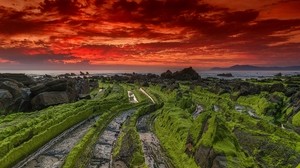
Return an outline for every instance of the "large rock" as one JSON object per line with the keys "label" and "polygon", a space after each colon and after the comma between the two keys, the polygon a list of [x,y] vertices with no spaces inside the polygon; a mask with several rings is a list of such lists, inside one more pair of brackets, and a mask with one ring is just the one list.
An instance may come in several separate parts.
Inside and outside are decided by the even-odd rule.
{"label": "large rock", "polygon": [[90,92],[90,85],[88,80],[87,79],[83,79],[77,78],[76,81],[76,85],[75,83],[76,90],[78,93],[79,94],[89,94]]}
{"label": "large rock", "polygon": [[34,79],[24,74],[17,74],[3,73],[5,74],[0,74],[0,79],[2,78],[6,78],[14,80],[19,82],[27,86],[29,86],[35,84],[35,81],[33,80]]}
{"label": "large rock", "polygon": [[18,82],[16,82],[13,80],[4,81],[3,78],[1,83],[0,81],[0,111],[4,111],[5,114],[12,112],[18,112],[20,111],[25,112],[30,110],[30,99],[29,97],[30,93],[28,88],[21,88],[18,86],[24,86],[22,85],[18,85]]}
{"label": "large rock", "polygon": [[201,78],[197,72],[191,67],[187,68],[186,68],[180,71],[177,71],[173,73],[169,70],[161,74],[161,77],[165,79],[169,79],[184,80],[197,80]]}
{"label": "large rock", "polygon": [[69,101],[73,102],[74,101],[78,100],[80,94],[85,94],[83,95],[89,94],[90,90],[90,88],[88,80],[84,79],[58,79],[52,81],[40,84],[31,88],[31,93],[32,97],[33,97],[44,92],[66,92],[68,95]]}
{"label": "large rock", "polygon": [[5,78],[0,78],[0,82],[4,82],[7,81],[17,84],[18,86],[18,87],[22,88],[20,87],[24,87],[24,84],[17,81],[13,79]]}
{"label": "large rock", "polygon": [[68,87],[72,87],[70,83],[71,83],[70,80],[64,79],[57,79],[59,80],[55,80],[48,82],[36,85],[37,86],[31,87],[31,92],[32,96],[35,96],[39,94],[44,92],[59,91],[66,91]]}
{"label": "large rock", "polygon": [[43,92],[36,96],[31,100],[32,108],[35,110],[37,110],[54,105],[62,104],[64,103],[68,103],[69,101],[68,95],[67,92]]}
{"label": "large rock", "polygon": [[8,90],[0,89],[0,100],[5,99],[11,99],[14,97],[12,95]]}
{"label": "large rock", "polygon": [[0,89],[8,90],[15,98],[21,96],[21,91],[18,85],[17,84],[10,81],[3,81],[5,82],[0,82]]}
{"label": "large rock", "polygon": [[8,109],[7,109],[9,105],[10,105],[13,100],[13,96],[12,95],[8,90],[0,89],[0,114],[6,114],[8,111]]}

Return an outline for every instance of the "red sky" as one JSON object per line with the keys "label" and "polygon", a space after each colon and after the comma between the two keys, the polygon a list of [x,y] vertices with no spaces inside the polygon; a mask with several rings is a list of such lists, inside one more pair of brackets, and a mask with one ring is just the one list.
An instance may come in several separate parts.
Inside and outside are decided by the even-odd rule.
{"label": "red sky", "polygon": [[265,66],[279,66],[300,65],[300,0],[253,0],[249,1],[241,0],[112,0],[0,0],[0,69],[69,69],[84,68],[89,69],[108,68],[131,68],[137,66],[141,68],[166,67],[179,67],[192,66],[196,68],[206,68],[220,66],[229,66],[237,64],[247,64]]}

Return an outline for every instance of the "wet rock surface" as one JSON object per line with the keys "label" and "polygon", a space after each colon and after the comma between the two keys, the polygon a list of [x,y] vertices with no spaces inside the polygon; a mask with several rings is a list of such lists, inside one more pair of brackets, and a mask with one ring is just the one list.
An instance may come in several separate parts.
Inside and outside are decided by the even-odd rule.
{"label": "wet rock surface", "polygon": [[202,168],[225,168],[226,166],[226,157],[222,155],[218,155],[214,150],[214,149],[202,146],[195,152],[196,163],[197,162],[201,167]]}
{"label": "wet rock surface", "polygon": [[112,121],[110,123],[102,134],[101,134],[94,147],[93,153],[89,165],[86,166],[89,168],[107,168],[111,167],[112,163],[111,164],[112,156],[112,152],[114,144],[120,132],[121,127],[122,125],[126,120],[134,111],[135,110],[129,110],[117,117]]}
{"label": "wet rock surface", "polygon": [[235,105],[235,110],[241,113],[246,113],[250,116],[254,118],[259,119],[259,116],[257,116],[254,110],[244,106],[240,105]]}
{"label": "wet rock surface", "polygon": [[132,91],[128,91],[128,97],[130,102],[133,103],[138,103],[138,101],[136,97]]}
{"label": "wet rock surface", "polygon": [[173,168],[173,166],[171,162],[164,152],[157,137],[156,136],[151,130],[150,115],[145,115],[138,120],[137,127],[139,133],[140,139],[142,142],[142,146],[144,154],[146,165],[150,168]]}
{"label": "wet rock surface", "polygon": [[85,134],[90,127],[95,121],[95,119],[89,119],[80,125],[69,133],[66,136],[61,138],[61,140],[56,143],[52,145],[47,149],[39,154],[31,160],[27,161],[25,165],[18,166],[14,168],[38,168],[36,167],[43,168],[57,168],[62,167],[62,166],[67,155],[71,150],[81,139]]}
{"label": "wet rock surface", "polygon": [[155,103],[154,99],[142,88],[138,89],[152,101],[152,103]]}
{"label": "wet rock surface", "polygon": [[194,115],[192,115],[194,119],[198,117],[199,115],[204,109],[201,105],[197,105],[196,109],[193,114]]}
{"label": "wet rock surface", "polygon": [[220,107],[217,105],[213,105],[213,111],[217,112],[220,111]]}

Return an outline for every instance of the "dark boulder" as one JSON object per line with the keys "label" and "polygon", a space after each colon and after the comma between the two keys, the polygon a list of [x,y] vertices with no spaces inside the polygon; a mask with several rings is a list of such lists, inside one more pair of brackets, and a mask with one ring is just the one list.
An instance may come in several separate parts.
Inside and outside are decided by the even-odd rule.
{"label": "dark boulder", "polygon": [[10,81],[3,81],[5,82],[0,82],[0,89],[8,90],[13,96],[13,97],[17,97],[21,96],[21,91],[18,85],[17,84]]}
{"label": "dark boulder", "polygon": [[0,100],[5,99],[11,99],[14,97],[12,95],[8,90],[0,89]]}
{"label": "dark boulder", "polygon": [[34,85],[35,83],[35,82],[32,77],[30,77],[24,74],[17,74],[3,73],[5,74],[0,74],[0,79],[3,78],[13,79],[14,80],[23,84],[27,86]]}
{"label": "dark boulder", "polygon": [[[89,81],[85,79],[79,78],[74,79],[70,78],[66,79],[58,79],[46,82],[33,87],[30,89],[31,93],[32,101],[31,101],[33,109],[39,109],[52,105],[60,104],[64,103],[73,102],[79,99],[90,99],[90,94],[89,96],[90,88]],[[57,93],[59,99],[56,101],[52,101],[55,97],[53,93]],[[67,98],[65,96],[66,94]]]}
{"label": "dark boulder", "polygon": [[24,83],[21,83],[13,79],[5,78],[0,78],[0,82],[4,82],[7,81],[17,84],[19,88],[20,86],[20,88],[25,86],[22,84]]}
{"label": "dark boulder", "polygon": [[9,105],[10,105],[13,100],[13,96],[9,91],[4,89],[0,89],[0,114],[3,113],[1,114],[6,114],[8,111],[8,109],[7,109]]}
{"label": "dark boulder", "polygon": [[75,101],[79,98],[79,94],[89,94],[90,90],[90,86],[88,80],[84,79],[73,79],[69,78],[71,79],[62,79],[52,80],[52,81],[40,84],[31,88],[31,93],[32,97],[44,92],[60,92],[64,91],[67,92],[69,99],[71,102]]}
{"label": "dark boulder", "polygon": [[77,78],[75,83],[75,87],[77,88],[75,88],[79,95],[80,94],[89,94],[90,92],[90,87],[89,80],[85,79]]}
{"label": "dark boulder", "polygon": [[234,76],[230,73],[220,73],[222,74],[217,74],[217,76],[222,77],[232,77]]}
{"label": "dark boulder", "polygon": [[48,107],[54,105],[62,104],[64,103],[68,103],[69,101],[68,95],[67,92],[43,92],[36,96],[31,100],[32,108],[35,110],[44,109],[42,108]]}
{"label": "dark boulder", "polygon": [[[2,97],[2,100],[0,97],[0,101],[2,105],[2,111],[4,111],[7,113],[12,112],[29,111],[30,105],[29,97],[28,88],[27,90],[24,88],[19,88],[19,87],[16,83],[9,81],[3,81],[5,82],[0,82],[0,89],[5,90],[7,90],[10,94],[10,95],[6,93],[6,98]],[[9,96],[11,95],[12,97]]]}
{"label": "dark boulder", "polygon": [[35,86],[30,88],[33,97],[39,94],[44,92],[59,91],[66,91],[68,86],[70,86],[71,85],[69,81],[70,80],[64,79],[60,79],[56,80],[53,80],[45,83],[39,84]]}

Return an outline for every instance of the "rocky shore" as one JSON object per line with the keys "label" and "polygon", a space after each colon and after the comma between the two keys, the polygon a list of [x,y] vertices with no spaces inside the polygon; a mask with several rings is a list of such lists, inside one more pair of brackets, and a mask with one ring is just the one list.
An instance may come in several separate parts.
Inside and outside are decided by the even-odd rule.
{"label": "rocky shore", "polygon": [[64,77],[60,76],[58,77],[54,77],[47,75],[36,78],[31,77],[24,74],[0,74],[0,112],[3,114],[7,114],[13,112],[24,112],[38,110],[51,106],[60,104],[73,102],[85,98],[89,98],[90,88],[90,84],[89,80],[81,77],[70,78],[66,76]]}

